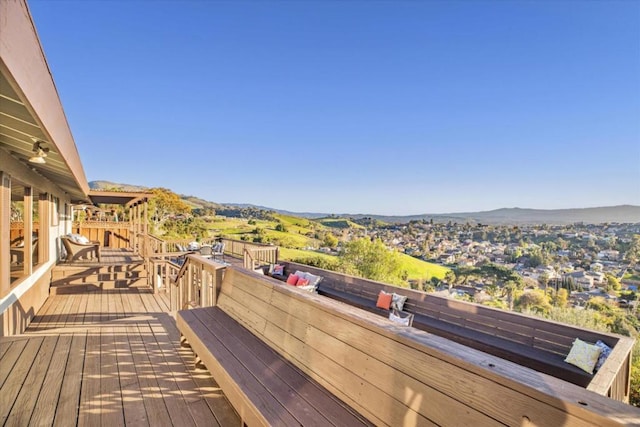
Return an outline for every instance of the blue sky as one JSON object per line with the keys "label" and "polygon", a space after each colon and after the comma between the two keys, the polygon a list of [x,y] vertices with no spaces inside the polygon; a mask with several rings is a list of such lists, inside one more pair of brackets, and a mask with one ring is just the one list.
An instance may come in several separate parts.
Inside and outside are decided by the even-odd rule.
{"label": "blue sky", "polygon": [[29,1],[29,5],[89,180],[102,180],[164,188],[218,202],[250,203],[301,212],[409,214],[473,211],[512,207],[552,209],[640,203],[640,1],[587,1],[422,1],[391,2],[327,1]]}

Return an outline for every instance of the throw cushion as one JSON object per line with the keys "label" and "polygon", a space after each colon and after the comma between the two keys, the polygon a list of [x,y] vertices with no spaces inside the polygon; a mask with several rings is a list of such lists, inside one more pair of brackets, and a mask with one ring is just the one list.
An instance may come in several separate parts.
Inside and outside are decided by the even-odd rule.
{"label": "throw cushion", "polygon": [[316,286],[322,281],[323,277],[321,276],[315,275],[310,273],[306,273],[305,279],[306,277],[312,285]]}
{"label": "throw cushion", "polygon": [[277,264],[273,266],[273,275],[284,275],[284,265]]}
{"label": "throw cushion", "polygon": [[405,303],[407,299],[407,296],[399,295],[400,294],[393,293],[392,295],[392,299],[391,308],[395,309],[399,311],[402,311]]}
{"label": "throw cushion", "polygon": [[299,278],[298,276],[294,274],[290,274],[288,277],[286,282],[287,284],[295,286],[297,283]]}
{"label": "throw cushion", "polygon": [[595,344],[597,346],[601,349],[601,352],[595,367],[596,371],[600,369],[612,351],[612,348],[610,347],[602,341],[598,340]]}
{"label": "throw cushion", "polygon": [[78,236],[77,242],[81,244],[86,244],[90,243],[89,239],[84,236],[80,236],[82,235]]}
{"label": "throw cushion", "polygon": [[386,292],[381,290],[378,296],[376,307],[385,309],[389,310],[392,302],[392,294]]}
{"label": "throw cushion", "polygon": [[300,287],[309,285],[309,280],[305,278],[299,278],[296,283],[296,286]]}
{"label": "throw cushion", "polygon": [[582,369],[589,374],[593,374],[593,370],[598,360],[598,358],[602,350],[598,346],[588,343],[576,338],[570,351],[565,361],[566,362],[574,365]]}
{"label": "throw cushion", "polygon": [[409,316],[405,317],[403,317],[399,315],[396,315],[392,310],[389,315],[389,320],[397,324],[405,326],[409,326],[410,320],[411,320]]}
{"label": "throw cushion", "polygon": [[295,288],[314,293],[317,291],[317,287],[313,285],[308,285],[304,286],[298,286]]}

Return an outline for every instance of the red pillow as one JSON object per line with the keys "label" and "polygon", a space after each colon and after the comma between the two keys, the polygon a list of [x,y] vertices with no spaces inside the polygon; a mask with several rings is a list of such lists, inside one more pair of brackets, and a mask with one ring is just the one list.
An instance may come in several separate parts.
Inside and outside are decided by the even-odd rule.
{"label": "red pillow", "polygon": [[380,291],[379,295],[377,300],[376,307],[385,309],[389,310],[392,300],[392,294],[384,292],[385,291]]}
{"label": "red pillow", "polygon": [[295,286],[297,283],[299,278],[298,276],[294,274],[290,274],[288,277],[286,282],[287,284]]}
{"label": "red pillow", "polygon": [[305,278],[299,278],[297,281],[296,286],[307,286],[309,284],[309,280]]}

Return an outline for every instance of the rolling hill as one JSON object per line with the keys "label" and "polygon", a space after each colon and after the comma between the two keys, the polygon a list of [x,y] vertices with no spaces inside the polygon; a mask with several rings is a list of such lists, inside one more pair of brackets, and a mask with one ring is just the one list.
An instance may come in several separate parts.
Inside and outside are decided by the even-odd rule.
{"label": "rolling hill", "polygon": [[[499,225],[500,224],[534,224],[538,223],[555,224],[568,224],[577,222],[594,223],[616,222],[621,223],[640,223],[640,206],[628,205],[567,209],[554,209],[550,210],[517,208],[503,208],[489,211],[437,214],[425,214],[405,216],[391,216],[364,214],[340,214],[301,212],[295,212],[250,204],[226,203],[217,203],[206,201],[194,196],[180,195],[192,205],[219,209],[227,207],[240,208],[250,208],[274,212],[291,217],[313,219],[340,217],[333,227],[347,226],[347,223],[338,222],[366,219],[377,220],[390,223],[404,223],[414,220],[432,220],[436,222],[466,222]],[[134,185],[114,183],[109,181],[90,181],[89,185],[91,189],[117,189],[123,191],[141,191],[149,188]]]}

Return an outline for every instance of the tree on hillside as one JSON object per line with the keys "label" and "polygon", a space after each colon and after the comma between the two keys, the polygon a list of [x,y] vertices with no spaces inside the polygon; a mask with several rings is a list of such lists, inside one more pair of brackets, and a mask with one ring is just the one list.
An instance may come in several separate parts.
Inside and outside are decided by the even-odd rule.
{"label": "tree on hillside", "polygon": [[340,257],[340,269],[344,272],[370,279],[389,283],[404,284],[403,276],[402,263],[399,253],[388,249],[380,239],[372,241],[367,238],[360,238],[347,243]]}
{"label": "tree on hillside", "polygon": [[518,297],[523,287],[523,281],[508,280],[502,287],[502,293],[503,297],[506,297],[509,310],[513,310],[515,301]]}
{"label": "tree on hillside", "polygon": [[478,273],[483,277],[493,280],[496,284],[501,285],[509,281],[515,282],[517,286],[523,286],[523,278],[514,271],[507,267],[491,263],[487,263],[480,267]]}
{"label": "tree on hillside", "polygon": [[524,293],[518,297],[516,302],[516,306],[522,311],[530,310],[539,313],[548,313],[551,309],[551,305],[547,296],[543,290],[539,289],[535,289]]}
{"label": "tree on hillside", "polygon": [[327,232],[324,236],[323,241],[323,246],[331,248],[333,248],[337,246],[339,242],[338,238],[331,233]]}
{"label": "tree on hillside", "polygon": [[456,273],[452,270],[448,270],[445,275],[444,277],[444,281],[449,285],[449,289],[451,289],[452,285],[456,282],[457,278]]}
{"label": "tree on hillside", "polygon": [[610,274],[606,274],[605,276],[606,282],[605,289],[607,292],[614,291],[618,291],[621,289],[621,285],[619,280],[614,276]]}
{"label": "tree on hillside", "polygon": [[457,268],[455,272],[456,277],[458,282],[463,285],[467,285],[470,279],[472,279],[479,274],[479,269],[478,268],[467,266],[462,266]]}
{"label": "tree on hillside", "polygon": [[632,237],[632,241],[624,256],[625,260],[633,267],[640,259],[640,235],[636,234]]}
{"label": "tree on hillside", "polygon": [[186,203],[176,194],[165,188],[155,188],[150,190],[155,195],[149,202],[149,214],[155,230],[159,230],[160,226],[169,218],[176,215],[187,214],[191,213],[191,207]]}
{"label": "tree on hillside", "polygon": [[566,307],[568,303],[569,293],[568,289],[563,288],[561,288],[554,292],[553,300],[552,298],[553,304],[554,306],[562,308]]}

